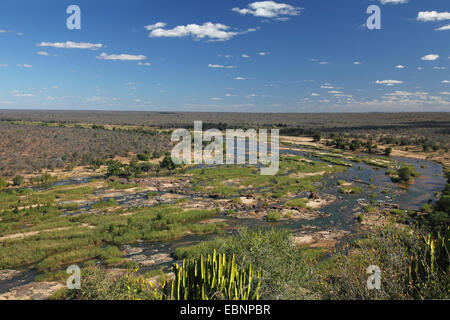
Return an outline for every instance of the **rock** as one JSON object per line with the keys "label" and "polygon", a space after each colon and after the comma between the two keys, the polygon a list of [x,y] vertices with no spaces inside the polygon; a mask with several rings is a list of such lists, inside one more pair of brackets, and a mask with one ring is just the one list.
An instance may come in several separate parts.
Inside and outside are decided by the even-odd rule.
{"label": "rock", "polygon": [[135,247],[133,247],[129,245],[124,245],[124,249],[128,255],[134,255],[140,253],[144,252],[143,251],[143,248]]}
{"label": "rock", "polygon": [[169,254],[159,253],[151,256],[147,256],[143,254],[139,255],[135,255],[129,258],[134,261],[139,263],[143,266],[150,266],[162,264],[167,263],[173,261]]}

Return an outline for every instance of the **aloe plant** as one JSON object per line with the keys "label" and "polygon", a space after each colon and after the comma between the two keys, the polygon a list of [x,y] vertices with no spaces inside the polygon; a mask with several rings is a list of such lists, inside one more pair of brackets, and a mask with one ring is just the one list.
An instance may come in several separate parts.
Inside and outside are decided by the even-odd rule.
{"label": "aloe plant", "polygon": [[224,254],[218,254],[215,249],[213,254],[206,257],[202,256],[196,259],[184,259],[182,265],[174,264],[173,269],[176,278],[172,281],[164,284],[163,288],[166,298],[176,300],[211,300],[215,299],[234,300],[259,300],[259,292],[261,284],[261,272],[253,272],[251,265],[243,269],[239,269],[235,261],[234,254],[230,259]]}
{"label": "aloe plant", "polygon": [[429,279],[434,274],[440,270],[448,270],[449,260],[450,257],[448,248],[450,235],[450,230],[448,227],[444,234],[438,233],[436,237],[434,237],[430,234],[422,237],[422,250],[421,255],[415,258],[411,256],[412,264],[410,268],[410,274],[413,279],[416,280],[424,278]]}

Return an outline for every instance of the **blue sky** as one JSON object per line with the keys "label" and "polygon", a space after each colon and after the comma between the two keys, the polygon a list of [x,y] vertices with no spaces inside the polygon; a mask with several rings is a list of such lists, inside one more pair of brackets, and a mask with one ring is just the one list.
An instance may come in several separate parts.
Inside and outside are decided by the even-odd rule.
{"label": "blue sky", "polygon": [[[255,1],[229,0],[126,0],[1,0],[0,5],[0,108],[181,111],[264,112],[450,111],[450,0],[300,0]],[[66,25],[67,7],[74,4],[81,8],[81,30],[69,30]],[[377,4],[381,10],[381,30],[370,30],[366,28],[367,7]]]}

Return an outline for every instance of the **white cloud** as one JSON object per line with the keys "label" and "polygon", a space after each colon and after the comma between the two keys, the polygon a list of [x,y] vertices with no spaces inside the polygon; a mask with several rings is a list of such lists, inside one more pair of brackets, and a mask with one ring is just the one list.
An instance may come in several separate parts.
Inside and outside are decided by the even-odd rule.
{"label": "white cloud", "polygon": [[233,66],[227,66],[216,64],[209,64],[208,67],[211,68],[220,68],[231,69],[236,67]]}
{"label": "white cloud", "polygon": [[399,69],[403,69],[406,67],[402,65],[398,65],[394,68]]}
{"label": "white cloud", "polygon": [[8,67],[8,64],[0,64],[0,67]]}
{"label": "white cloud", "polygon": [[242,54],[241,57],[245,58],[249,58],[251,57],[246,54]]}
{"label": "white cloud", "polygon": [[445,84],[450,84],[450,80],[443,80],[442,83]]}
{"label": "white cloud", "polygon": [[393,86],[397,84],[402,84],[403,82],[404,81],[394,80],[378,80],[374,83],[379,84],[390,86]]}
{"label": "white cloud", "polygon": [[386,4],[401,4],[408,3],[408,0],[379,0],[383,5]]}
{"label": "white cloud", "polygon": [[167,24],[163,22],[158,22],[152,25],[149,25],[145,26],[145,28],[148,32],[149,31],[156,29],[165,27]]}
{"label": "white cloud", "polygon": [[217,97],[213,97],[211,98],[210,99],[210,100],[217,101],[223,100],[222,99]]}
{"label": "white cloud", "polygon": [[132,61],[136,61],[145,60],[147,56],[141,55],[119,54],[114,54],[108,55],[105,53],[103,53],[95,58],[102,60],[109,60]]}
{"label": "white cloud", "polygon": [[438,59],[441,57],[437,54],[430,54],[428,55],[427,55],[421,58],[422,60],[429,61],[433,61]]}
{"label": "white cloud", "polygon": [[232,11],[236,12],[242,15],[250,14],[256,17],[262,17],[266,18],[286,20],[288,16],[295,16],[300,14],[301,8],[292,6],[292,5],[282,3],[278,3],[273,1],[262,1],[258,2],[254,2],[249,4],[247,8],[233,8]]}
{"label": "white cloud", "polygon": [[229,31],[230,27],[226,25],[218,23],[207,22],[202,25],[195,24],[191,24],[178,26],[172,29],[168,29],[158,28],[154,29],[150,32],[149,36],[154,38],[159,37],[182,37],[191,36],[197,39],[209,38],[216,41],[224,41],[228,40],[237,35],[242,34],[249,32],[255,31],[257,29],[249,29],[245,31]]}
{"label": "white cloud", "polygon": [[32,68],[32,65],[26,64],[17,64],[17,67],[30,68]]}
{"label": "white cloud", "polygon": [[417,18],[418,21],[422,21],[426,22],[431,21],[435,21],[450,20],[450,12],[445,12],[429,11],[425,11],[423,12],[419,12]]}
{"label": "white cloud", "polygon": [[265,52],[258,52],[257,54],[261,56],[265,56],[269,53]]}
{"label": "white cloud", "polygon": [[18,90],[13,90],[8,93],[16,97],[32,97],[36,95],[29,93],[20,93],[20,91]]}
{"label": "white cloud", "polygon": [[357,65],[361,65],[361,62],[357,61],[356,61],[352,64]]}
{"label": "white cloud", "polygon": [[151,66],[151,63],[147,62],[142,63],[144,62],[139,62],[138,65],[141,66]]}
{"label": "white cloud", "polygon": [[341,94],[342,92],[334,90],[332,91],[328,91],[329,94]]}
{"label": "white cloud", "polygon": [[64,42],[53,42],[55,43],[49,42],[42,42],[36,45],[42,47],[65,48],[68,49],[76,48],[74,49],[87,49],[96,50],[103,47],[103,44],[98,44],[82,42],[77,42],[68,41]]}
{"label": "white cloud", "polygon": [[41,51],[37,52],[38,55],[49,56],[49,53],[44,51]]}
{"label": "white cloud", "polygon": [[450,95],[450,92],[441,92],[438,94],[445,95]]}
{"label": "white cloud", "polygon": [[314,93],[313,93],[310,95],[316,97],[320,96],[320,94]]}
{"label": "white cloud", "polygon": [[246,78],[242,77],[236,77],[235,80],[246,80]]}
{"label": "white cloud", "polygon": [[450,23],[449,25],[443,26],[439,28],[435,29],[435,31],[443,31],[450,30]]}

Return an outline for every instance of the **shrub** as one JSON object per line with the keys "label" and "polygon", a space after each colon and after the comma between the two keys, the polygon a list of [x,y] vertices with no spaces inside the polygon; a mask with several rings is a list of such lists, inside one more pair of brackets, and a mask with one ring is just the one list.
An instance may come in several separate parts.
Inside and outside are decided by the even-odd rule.
{"label": "shrub", "polygon": [[364,190],[361,187],[357,186],[344,186],[340,188],[340,192],[344,194],[357,194],[362,192]]}
{"label": "shrub", "polygon": [[142,154],[137,154],[137,156],[138,160],[143,161],[148,161],[149,159],[149,155],[144,153]]}
{"label": "shrub", "polygon": [[6,187],[7,187],[8,183],[2,178],[0,178],[0,189],[2,189]]}
{"label": "shrub", "polygon": [[281,218],[281,216],[279,212],[277,211],[270,211],[267,216],[267,220],[270,222],[276,222],[280,220]]}
{"label": "shrub", "polygon": [[[349,248],[349,253],[340,252],[333,255],[328,269],[317,271],[316,276],[315,289],[322,292],[322,297],[326,299],[341,299],[345,300],[364,299],[387,299],[391,300],[404,299],[437,299],[448,298],[446,273],[448,269],[448,256],[440,256],[440,259],[447,258],[447,264],[438,265],[438,250],[435,250],[435,260],[434,269],[432,269],[431,244],[430,238],[422,239],[416,233],[412,235],[392,228],[386,227],[368,235],[367,238],[355,241]],[[368,275],[367,268],[373,265],[379,266],[381,273],[381,288],[377,290],[370,290],[367,286]],[[435,242],[434,246],[441,248],[444,253],[444,242],[441,236],[439,245]],[[419,270],[427,270],[421,274]]]}
{"label": "shrub", "polygon": [[160,164],[160,167],[164,169],[172,170],[176,169],[177,165],[174,163],[171,157],[172,156],[166,155]]}

